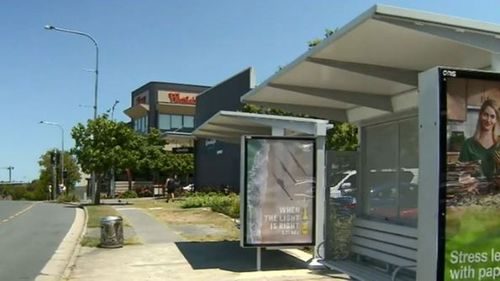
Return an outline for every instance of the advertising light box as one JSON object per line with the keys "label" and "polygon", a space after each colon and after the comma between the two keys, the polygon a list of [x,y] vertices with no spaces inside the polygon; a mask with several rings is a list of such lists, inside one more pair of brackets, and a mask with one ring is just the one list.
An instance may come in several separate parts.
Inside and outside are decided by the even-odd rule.
{"label": "advertising light box", "polygon": [[249,137],[244,139],[244,181],[242,219],[242,246],[247,247],[276,246],[299,246],[314,245],[315,225],[315,140],[310,138],[264,137]]}
{"label": "advertising light box", "polygon": [[437,280],[500,280],[500,115],[499,111],[500,99],[500,73],[440,68],[439,72],[440,106],[440,143],[441,141],[439,228]]}

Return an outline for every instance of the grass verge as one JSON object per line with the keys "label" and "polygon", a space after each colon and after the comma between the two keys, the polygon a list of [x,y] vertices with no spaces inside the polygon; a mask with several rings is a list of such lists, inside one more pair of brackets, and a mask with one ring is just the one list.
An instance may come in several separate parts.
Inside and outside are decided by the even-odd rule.
{"label": "grass verge", "polygon": [[[141,208],[150,214],[158,220],[172,228],[183,237],[190,241],[235,241],[239,239],[239,230],[232,219],[225,215],[213,211],[209,208],[204,207],[200,208],[182,208],[184,201],[182,200],[166,203],[165,200],[155,200],[132,200],[134,207]],[[195,229],[200,228],[200,231],[184,231],[187,229]],[[215,231],[209,231],[213,229]]]}
{"label": "grass verge", "polygon": [[111,216],[119,216],[120,214],[113,208],[109,206],[103,205],[90,205],[85,207],[87,210],[88,216],[88,220],[87,227],[91,228],[96,227],[100,227],[100,220],[102,217]]}
{"label": "grass verge", "polygon": [[[102,217],[111,216],[120,216],[120,213],[110,206],[104,205],[89,205],[85,206],[88,216],[87,228],[100,228],[100,221]],[[98,247],[100,243],[100,237],[91,236],[87,233],[82,239],[80,243],[82,246],[89,247]],[[124,241],[124,245],[137,245],[142,244],[138,236],[133,236],[131,237],[125,237]],[[130,226],[130,225],[125,219],[123,222],[123,227]]]}

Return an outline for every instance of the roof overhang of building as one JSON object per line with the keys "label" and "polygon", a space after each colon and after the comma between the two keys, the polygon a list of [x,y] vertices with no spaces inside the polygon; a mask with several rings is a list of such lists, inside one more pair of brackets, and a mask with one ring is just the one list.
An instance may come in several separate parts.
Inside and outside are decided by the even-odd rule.
{"label": "roof overhang of building", "polygon": [[446,66],[477,69],[491,69],[493,64],[500,64],[500,26],[491,24],[387,6],[376,5],[333,34],[318,45],[311,49],[241,98],[242,102],[265,106],[327,119],[355,123],[385,114],[407,110],[418,106],[418,73],[436,66]]}
{"label": "roof overhang of building", "polygon": [[141,104],[137,104],[123,111],[128,116],[133,119],[141,117],[145,115],[149,112],[149,105],[139,103]]}
{"label": "roof overhang of building", "polygon": [[243,135],[274,135],[273,131],[280,131],[286,136],[325,136],[327,129],[332,128],[327,120],[284,116],[268,115],[242,112],[224,111],[220,111],[193,131],[194,136],[200,138],[214,139],[234,143],[239,143]]}
{"label": "roof overhang of building", "polygon": [[194,139],[194,137],[192,133],[184,132],[165,132],[161,134],[162,138],[169,140],[189,140]]}

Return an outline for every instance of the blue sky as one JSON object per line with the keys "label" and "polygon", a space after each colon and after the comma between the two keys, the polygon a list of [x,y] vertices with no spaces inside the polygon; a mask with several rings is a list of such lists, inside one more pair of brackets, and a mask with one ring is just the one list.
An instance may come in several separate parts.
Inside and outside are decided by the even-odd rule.
{"label": "blue sky", "polygon": [[[258,82],[264,81],[280,67],[286,65],[307,50],[307,40],[322,37],[325,29],[341,27],[376,3],[444,14],[500,24],[500,4],[496,1],[388,1],[280,0],[133,0],[44,1],[34,0],[1,0],[0,5],[0,73],[2,106],[0,112],[0,167],[13,166],[12,181],[30,181],[39,177],[38,160],[43,153],[52,148],[60,148],[61,133],[58,127],[38,124],[42,120],[60,123],[65,131],[64,137],[66,150],[75,145],[70,135],[71,127],[80,122],[85,123],[93,114],[92,106],[94,99],[94,74],[88,70],[94,68],[95,49],[90,40],[80,36],[44,30],[46,24],[87,32],[97,40],[100,50],[98,113],[102,113],[111,108],[115,100],[119,100],[114,115],[117,120],[130,121],[122,111],[130,106],[130,92],[150,81],[157,81],[207,85],[214,85],[250,66],[255,68]],[[0,168],[0,181],[8,181],[8,170]]]}

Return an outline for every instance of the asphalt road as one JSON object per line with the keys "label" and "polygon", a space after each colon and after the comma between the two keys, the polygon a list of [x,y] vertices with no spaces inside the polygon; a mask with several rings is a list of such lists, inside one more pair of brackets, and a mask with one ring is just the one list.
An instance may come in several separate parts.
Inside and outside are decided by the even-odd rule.
{"label": "asphalt road", "polygon": [[38,202],[12,201],[0,201],[0,280],[34,280],[51,257],[65,236],[74,221],[75,215],[75,209],[61,204],[57,204]]}

